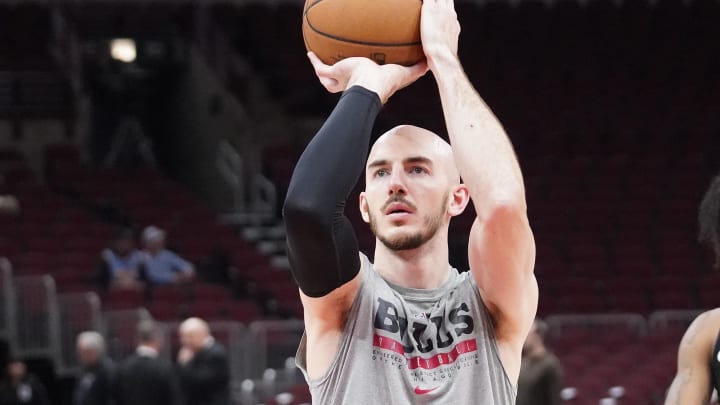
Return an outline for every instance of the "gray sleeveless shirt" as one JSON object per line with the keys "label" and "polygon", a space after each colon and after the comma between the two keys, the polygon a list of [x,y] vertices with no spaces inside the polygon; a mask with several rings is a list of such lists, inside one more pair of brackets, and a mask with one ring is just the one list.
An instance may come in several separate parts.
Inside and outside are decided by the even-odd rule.
{"label": "gray sleeveless shirt", "polygon": [[346,322],[337,353],[327,372],[319,379],[309,379],[306,370],[306,337],[302,338],[295,360],[309,382],[313,405],[335,405],[448,404],[511,405],[515,403],[516,391],[505,372],[500,360],[490,316],[482,301],[475,281],[469,272],[461,273],[452,268],[449,280],[439,288],[430,290],[409,289],[394,285],[386,281],[375,271],[367,258],[363,255],[362,281]]}

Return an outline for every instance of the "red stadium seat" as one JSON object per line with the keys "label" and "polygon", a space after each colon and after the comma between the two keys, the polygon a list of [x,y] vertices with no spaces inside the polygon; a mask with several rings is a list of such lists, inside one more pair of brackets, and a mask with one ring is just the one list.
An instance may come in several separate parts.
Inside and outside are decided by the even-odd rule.
{"label": "red stadium seat", "polygon": [[261,319],[263,315],[262,310],[255,302],[247,300],[240,301],[236,301],[231,304],[229,314],[229,318],[234,321],[238,321],[247,324],[257,320]]}
{"label": "red stadium seat", "polygon": [[153,317],[161,321],[169,322],[181,320],[181,309],[178,304],[178,302],[171,301],[169,302],[154,300],[149,306],[149,310]]}
{"label": "red stadium seat", "polygon": [[153,302],[171,303],[177,305],[188,301],[189,295],[186,286],[168,285],[164,286],[159,286],[153,287],[151,295]]}
{"label": "red stadium seat", "polygon": [[228,301],[230,298],[230,291],[225,287],[220,285],[214,284],[197,284],[192,287],[195,301]]}
{"label": "red stadium seat", "polygon": [[115,310],[124,309],[130,309],[139,308],[145,305],[145,291],[139,289],[111,288],[106,295],[107,303],[110,308]]}
{"label": "red stadium seat", "polygon": [[219,320],[224,320],[230,318],[230,309],[231,303],[227,301],[205,301],[201,302],[194,302],[187,305],[187,316],[199,317],[208,321]]}

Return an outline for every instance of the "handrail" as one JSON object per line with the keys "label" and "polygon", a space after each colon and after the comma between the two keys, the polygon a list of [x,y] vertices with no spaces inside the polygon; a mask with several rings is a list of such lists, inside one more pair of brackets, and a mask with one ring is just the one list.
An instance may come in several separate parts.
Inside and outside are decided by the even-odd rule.
{"label": "handrail", "polygon": [[615,314],[580,314],[558,315],[548,316],[545,320],[551,330],[555,333],[561,335],[564,327],[569,326],[600,326],[612,324],[622,324],[635,331],[640,335],[645,335],[648,329],[646,319],[639,314],[631,313],[619,313]]}
{"label": "handrail", "polygon": [[15,350],[17,335],[17,317],[15,306],[16,302],[15,291],[12,284],[13,282],[12,278],[13,270],[12,264],[6,257],[0,257],[0,274],[2,287],[3,313],[2,315],[4,323],[0,331],[0,335],[8,344],[11,351]]}
{"label": "handrail", "polygon": [[246,187],[246,172],[243,158],[236,148],[226,140],[220,140],[216,154],[215,165],[223,179],[233,191],[233,209],[235,214],[262,215],[272,215],[277,203],[277,191],[275,185],[266,177],[260,173],[252,175],[250,187]]}
{"label": "handrail", "polygon": [[651,330],[655,330],[668,328],[671,323],[679,323],[688,324],[704,311],[700,309],[695,310],[668,310],[656,311],[650,314],[648,318],[648,325]]}
{"label": "handrail", "polygon": [[269,179],[261,173],[257,173],[254,177],[253,198],[253,207],[255,213],[268,214],[272,214],[277,205],[277,190],[275,184]]}
{"label": "handrail", "polygon": [[218,145],[215,165],[223,179],[231,187],[233,194],[233,211],[242,213],[246,212],[245,199],[245,186],[243,168],[243,162],[242,158],[235,148],[227,140],[221,140]]}
{"label": "handrail", "polygon": [[100,300],[98,296],[95,292],[84,292],[80,293],[69,293],[58,296],[58,306],[60,310],[60,347],[59,364],[56,365],[57,374],[70,376],[75,375],[80,366],[75,355],[75,346],[76,336],[80,333],[86,331],[96,331],[102,333],[102,317]]}
{"label": "handrail", "polygon": [[45,357],[52,359],[54,364],[58,363],[60,353],[59,342],[60,330],[56,288],[54,279],[48,275],[41,276],[23,276],[14,278],[14,287],[16,291],[16,306],[18,314],[18,321],[17,350],[19,355]]}

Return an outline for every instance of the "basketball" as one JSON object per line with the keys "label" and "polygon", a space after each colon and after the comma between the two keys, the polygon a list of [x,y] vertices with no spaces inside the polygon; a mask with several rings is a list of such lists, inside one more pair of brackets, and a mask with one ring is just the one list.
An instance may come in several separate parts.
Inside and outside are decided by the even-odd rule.
{"label": "basketball", "polygon": [[348,57],[358,56],[370,58],[379,64],[390,64],[413,65],[424,58],[420,35],[421,0],[307,0],[303,9],[303,21],[302,30],[306,48],[314,53],[325,63],[331,65],[338,61]]}

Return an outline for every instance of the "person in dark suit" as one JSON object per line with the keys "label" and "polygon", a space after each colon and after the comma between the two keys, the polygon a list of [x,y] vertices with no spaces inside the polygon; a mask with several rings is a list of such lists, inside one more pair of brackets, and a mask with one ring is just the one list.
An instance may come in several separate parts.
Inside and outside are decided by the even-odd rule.
{"label": "person in dark suit", "polygon": [[0,386],[0,405],[48,405],[50,404],[46,389],[40,381],[33,375],[28,373],[25,363],[19,359],[12,358],[8,361],[7,368],[7,374],[5,379]]}
{"label": "person in dark suit", "polygon": [[563,401],[561,394],[563,386],[563,377],[562,366],[559,360],[545,345],[545,340],[548,330],[547,324],[540,319],[536,319],[523,346],[521,365],[517,389],[516,405],[561,405]]}
{"label": "person in dark suit", "polygon": [[180,381],[187,405],[229,405],[229,384],[230,380],[228,356],[224,347],[215,341],[206,322],[198,318],[189,318],[180,325],[179,332],[181,347],[178,353],[178,360]]}
{"label": "person in dark suit", "polygon": [[78,360],[81,366],[81,370],[76,380],[75,389],[73,395],[73,405],[106,405],[111,404],[112,390],[114,375],[114,366],[111,360],[105,356],[105,342],[103,337],[98,332],[92,331],[87,331],[79,334],[77,338],[77,350]]}
{"label": "person in dark suit", "polygon": [[135,353],[124,361],[119,367],[116,378],[115,397],[116,405],[177,405],[179,401],[179,394],[174,371],[170,363],[160,358],[159,354],[163,344],[163,339],[160,330],[153,321],[141,321],[138,325],[138,345]]}

